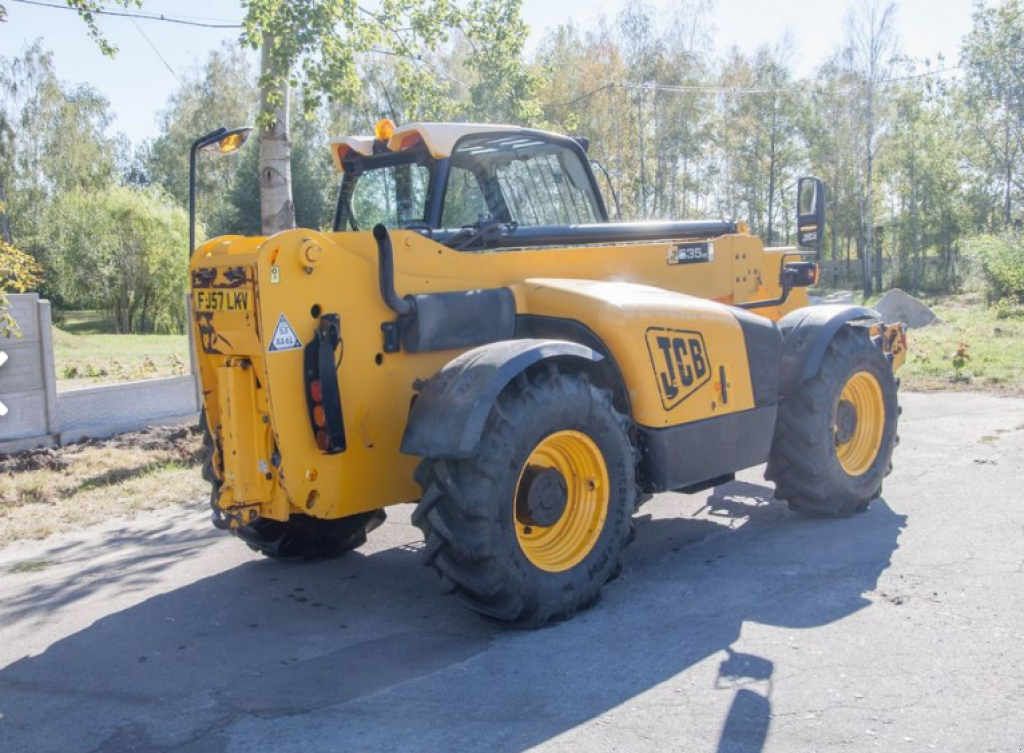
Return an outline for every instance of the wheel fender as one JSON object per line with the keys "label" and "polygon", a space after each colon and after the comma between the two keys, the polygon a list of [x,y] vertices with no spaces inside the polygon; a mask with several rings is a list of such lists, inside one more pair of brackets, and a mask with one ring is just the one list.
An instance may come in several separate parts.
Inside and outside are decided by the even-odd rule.
{"label": "wheel fender", "polygon": [[568,341],[525,339],[490,343],[468,351],[451,361],[420,387],[418,395],[413,403],[401,445],[402,454],[446,459],[471,457],[477,450],[487,418],[500,393],[518,375],[535,364],[550,359],[571,359],[591,363],[598,363],[603,357],[589,347]]}
{"label": "wheel fender", "polygon": [[782,355],[780,363],[779,384],[780,400],[784,398],[803,381],[817,374],[828,345],[837,332],[849,322],[861,320],[881,320],[881,316],[876,310],[861,306],[828,304],[802,308],[790,313],[779,321],[779,327],[783,335]]}

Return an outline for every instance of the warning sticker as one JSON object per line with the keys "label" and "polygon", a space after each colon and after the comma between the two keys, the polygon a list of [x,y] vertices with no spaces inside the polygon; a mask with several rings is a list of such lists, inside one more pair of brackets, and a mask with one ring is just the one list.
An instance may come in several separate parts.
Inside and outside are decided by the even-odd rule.
{"label": "warning sticker", "polygon": [[302,344],[298,337],[288,322],[283,312],[279,318],[270,344],[268,348],[268,352],[276,352],[299,349],[302,349]]}

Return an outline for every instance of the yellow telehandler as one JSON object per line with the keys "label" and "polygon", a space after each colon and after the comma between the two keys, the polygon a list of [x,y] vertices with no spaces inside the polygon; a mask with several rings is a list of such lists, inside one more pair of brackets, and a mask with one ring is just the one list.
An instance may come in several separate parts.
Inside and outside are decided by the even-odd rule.
{"label": "yellow telehandler", "polygon": [[363,544],[391,504],[416,503],[413,521],[424,533],[423,560],[466,606],[498,620],[534,627],[569,617],[596,601],[604,584],[618,573],[638,506],[655,492],[703,490],[729,481],[737,471],[767,462],[766,476],[794,511],[839,518],[864,511],[881,490],[897,439],[897,370],[906,356],[904,328],[861,306],[809,305],[806,289],[818,280],[814,255],[824,226],[825,188],[817,178],[799,179],[796,248],[767,248],[738,221],[611,222],[587,156],[587,141],[514,126],[462,124],[394,124],[383,120],[372,135],[331,142],[333,160],[342,177],[332,233],[298,228],[269,237],[220,237],[205,243],[191,256],[191,303],[209,453],[203,472],[212,485],[213,521],[265,555],[283,560],[333,557]]}

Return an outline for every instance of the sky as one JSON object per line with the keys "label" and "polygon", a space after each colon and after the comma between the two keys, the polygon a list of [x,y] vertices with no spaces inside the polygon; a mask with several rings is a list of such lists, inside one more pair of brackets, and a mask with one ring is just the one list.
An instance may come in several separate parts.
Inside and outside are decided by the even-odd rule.
{"label": "sky", "polygon": [[[123,131],[135,142],[157,135],[157,118],[182,73],[201,64],[209,51],[226,40],[237,41],[238,29],[208,29],[126,18],[105,17],[100,20],[101,29],[121,49],[115,61],[102,56],[74,12],[44,8],[13,0],[6,0],[10,21],[0,25],[0,55],[15,54],[38,37],[54,52],[58,76],[69,83],[90,83],[110,100],[115,117],[113,131]],[[713,16],[715,48],[721,52],[734,45],[749,53],[763,44],[777,44],[788,32],[792,43],[791,62],[798,75],[808,74],[842,39],[847,0],[717,0]],[[970,28],[973,0],[897,0],[897,31],[904,53],[914,58],[934,60],[941,53],[950,66],[957,61],[960,39]],[[524,0],[524,15],[533,32],[531,49],[546,30],[570,20],[582,28],[594,27],[602,16],[614,17],[625,4],[625,0]],[[230,23],[239,21],[242,14],[238,0],[145,0],[144,11]]]}

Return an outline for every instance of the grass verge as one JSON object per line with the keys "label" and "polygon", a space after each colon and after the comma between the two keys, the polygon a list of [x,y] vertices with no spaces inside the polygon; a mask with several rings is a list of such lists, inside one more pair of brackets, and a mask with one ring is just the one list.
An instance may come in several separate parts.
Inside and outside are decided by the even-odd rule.
{"label": "grass verge", "polygon": [[[919,391],[964,390],[983,391],[1017,395],[1024,395],[1024,310],[987,307],[979,296],[961,295],[925,301],[943,321],[908,333],[909,349],[908,359],[900,374],[906,388]],[[966,345],[967,358],[958,371],[954,362],[954,355],[961,344]]]}
{"label": "grass verge", "polygon": [[115,517],[129,517],[138,512],[195,502],[206,497],[210,488],[200,477],[199,466],[203,440],[197,426],[157,427],[100,441],[90,441],[58,449],[43,449],[0,458],[0,548],[18,539],[41,539],[56,533],[81,529]]}
{"label": "grass verge", "polygon": [[188,335],[134,335],[114,334],[112,324],[98,312],[64,312],[61,327],[53,327],[53,341],[58,390],[62,390],[141,379],[167,377],[188,373]]}

